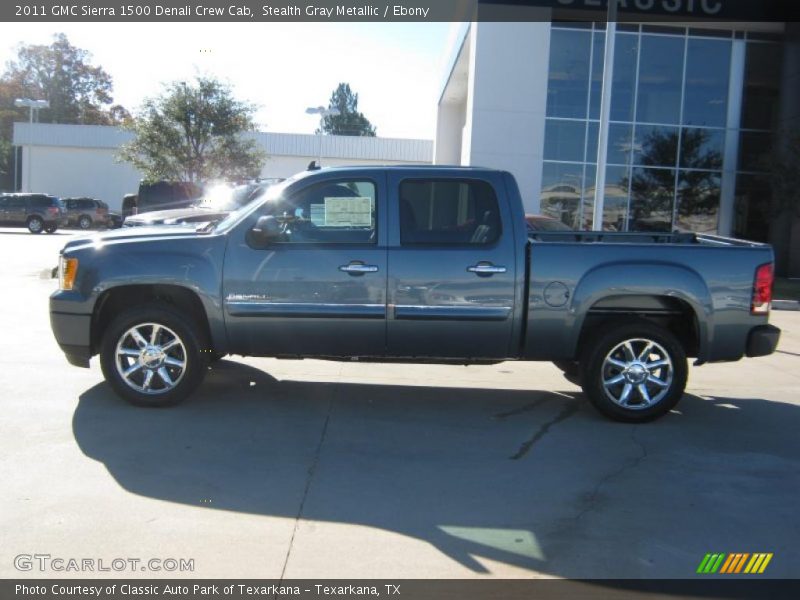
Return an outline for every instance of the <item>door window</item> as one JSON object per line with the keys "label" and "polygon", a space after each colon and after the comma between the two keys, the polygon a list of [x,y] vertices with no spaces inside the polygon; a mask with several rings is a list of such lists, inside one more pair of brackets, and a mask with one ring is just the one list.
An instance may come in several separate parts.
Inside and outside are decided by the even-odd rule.
{"label": "door window", "polygon": [[492,187],[488,182],[472,180],[405,180],[400,185],[399,205],[401,245],[423,244],[430,245],[488,245],[498,240],[501,230],[498,202]]}
{"label": "door window", "polygon": [[275,216],[282,225],[281,243],[316,243],[373,244],[377,242],[376,227],[376,188],[374,183],[369,181],[341,181],[318,184],[303,190],[289,198],[267,203],[265,214]]}

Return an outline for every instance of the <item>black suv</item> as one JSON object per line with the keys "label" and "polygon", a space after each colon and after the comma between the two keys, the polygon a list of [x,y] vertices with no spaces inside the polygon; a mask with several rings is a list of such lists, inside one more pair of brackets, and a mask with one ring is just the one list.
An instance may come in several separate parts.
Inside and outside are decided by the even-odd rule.
{"label": "black suv", "polygon": [[38,234],[44,231],[48,233],[54,233],[59,226],[67,225],[67,214],[61,199],[51,195],[30,193],[13,193],[11,194],[0,194],[0,225],[15,227],[27,227],[31,233]]}
{"label": "black suv", "polygon": [[85,197],[80,197],[76,198],[67,198],[63,200],[67,211],[68,226],[76,226],[84,230],[89,229],[93,226],[107,226],[109,219],[109,207],[105,202],[91,198]]}

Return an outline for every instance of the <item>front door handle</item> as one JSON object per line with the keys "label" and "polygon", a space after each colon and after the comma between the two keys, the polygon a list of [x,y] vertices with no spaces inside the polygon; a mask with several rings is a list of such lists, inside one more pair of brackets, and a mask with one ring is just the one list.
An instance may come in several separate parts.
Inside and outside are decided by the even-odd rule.
{"label": "front door handle", "polygon": [[350,264],[344,265],[339,266],[338,269],[343,272],[353,275],[362,275],[366,273],[371,273],[378,272],[379,268],[375,265],[369,265],[358,262],[351,262]]}
{"label": "front door handle", "polygon": [[474,273],[478,275],[489,276],[495,274],[507,272],[507,268],[504,266],[495,265],[489,262],[481,262],[477,264],[467,267],[467,271]]}

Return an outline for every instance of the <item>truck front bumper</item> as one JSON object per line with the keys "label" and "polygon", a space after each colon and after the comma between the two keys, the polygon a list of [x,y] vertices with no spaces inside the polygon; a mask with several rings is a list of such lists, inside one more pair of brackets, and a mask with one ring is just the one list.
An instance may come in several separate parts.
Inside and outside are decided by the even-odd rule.
{"label": "truck front bumper", "polygon": [[751,357],[756,357],[769,355],[775,352],[780,338],[781,330],[773,325],[761,325],[751,329],[748,336],[746,350],[746,356]]}
{"label": "truck front bumper", "polygon": [[91,329],[91,315],[78,314],[54,311],[51,305],[50,317],[51,327],[57,342],[64,353],[69,363],[75,366],[88,368],[91,355],[90,333]]}

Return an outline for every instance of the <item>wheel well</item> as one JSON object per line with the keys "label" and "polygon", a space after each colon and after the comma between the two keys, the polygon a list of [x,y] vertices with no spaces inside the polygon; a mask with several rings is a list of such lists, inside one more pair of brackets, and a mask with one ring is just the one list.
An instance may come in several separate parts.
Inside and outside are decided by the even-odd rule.
{"label": "wheel well", "polygon": [[162,302],[170,305],[180,310],[182,314],[196,323],[203,333],[206,340],[211,340],[207,315],[199,297],[195,292],[184,287],[173,285],[155,284],[151,285],[135,285],[115,287],[103,293],[98,300],[93,314],[91,332],[91,339],[92,355],[96,354],[99,350],[103,335],[106,329],[113,319],[121,312],[129,308],[151,302]]}
{"label": "wheel well", "polygon": [[580,356],[586,341],[592,338],[592,334],[609,322],[629,318],[643,319],[665,328],[678,338],[689,358],[698,356],[700,342],[699,325],[696,313],[686,301],[668,296],[646,296],[614,296],[602,299],[591,307],[582,327],[575,355]]}

